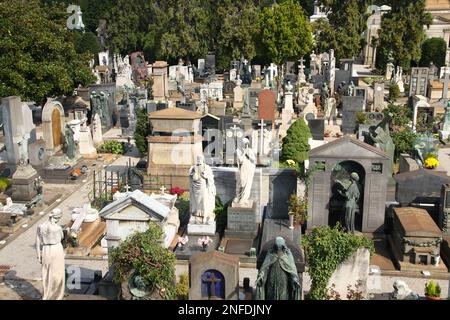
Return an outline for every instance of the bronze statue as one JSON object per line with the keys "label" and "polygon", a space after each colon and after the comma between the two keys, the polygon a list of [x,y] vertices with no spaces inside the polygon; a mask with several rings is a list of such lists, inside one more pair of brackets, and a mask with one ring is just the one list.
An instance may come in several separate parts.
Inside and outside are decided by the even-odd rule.
{"label": "bronze statue", "polygon": [[74,132],[70,126],[68,124],[66,127],[65,135],[65,139],[66,155],[67,155],[69,159],[74,159],[76,155],[76,144],[74,140]]}
{"label": "bronze statue", "polygon": [[301,300],[301,285],[292,253],[286,245],[285,240],[281,237],[277,237],[273,248],[268,251],[264,261],[259,271],[256,283],[256,300]]}
{"label": "bronze statue", "polygon": [[344,183],[338,180],[336,182],[341,185],[342,189],[337,189],[338,193],[346,199],[345,204],[345,226],[348,232],[355,233],[355,214],[359,209],[359,202],[361,194],[359,184],[360,177],[357,173],[353,172],[350,176],[350,185],[346,188],[344,187]]}

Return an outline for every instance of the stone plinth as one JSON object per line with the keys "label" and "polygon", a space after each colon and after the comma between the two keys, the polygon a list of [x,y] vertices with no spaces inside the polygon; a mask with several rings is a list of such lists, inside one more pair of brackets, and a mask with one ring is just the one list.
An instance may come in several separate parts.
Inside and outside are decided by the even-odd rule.
{"label": "stone plinth", "polygon": [[257,203],[254,201],[250,201],[249,205],[243,205],[233,202],[232,204],[228,209],[227,229],[225,232],[225,236],[229,238],[233,238],[252,239],[256,237],[258,232],[257,213]]}
{"label": "stone plinth", "polygon": [[188,225],[187,232],[188,230],[188,235],[193,235],[204,236],[208,235],[209,236],[214,236],[216,232],[216,223],[215,221],[210,224],[199,224],[189,223]]}
{"label": "stone plinth", "polygon": [[36,170],[30,165],[24,166],[18,166],[16,171],[13,175],[12,179],[12,183],[14,190],[11,198],[15,201],[29,201],[33,199],[37,194],[36,190],[34,188],[34,181],[38,175]]}

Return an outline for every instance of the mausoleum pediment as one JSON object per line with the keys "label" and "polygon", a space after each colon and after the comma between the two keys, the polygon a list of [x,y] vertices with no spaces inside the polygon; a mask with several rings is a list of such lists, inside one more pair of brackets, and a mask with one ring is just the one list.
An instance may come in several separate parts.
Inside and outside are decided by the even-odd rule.
{"label": "mausoleum pediment", "polygon": [[346,136],[342,138],[326,144],[316,148],[310,151],[310,158],[340,158],[344,157],[348,159],[356,158],[361,159],[366,158],[386,160],[390,160],[389,159],[388,155],[382,150],[365,143],[349,136]]}

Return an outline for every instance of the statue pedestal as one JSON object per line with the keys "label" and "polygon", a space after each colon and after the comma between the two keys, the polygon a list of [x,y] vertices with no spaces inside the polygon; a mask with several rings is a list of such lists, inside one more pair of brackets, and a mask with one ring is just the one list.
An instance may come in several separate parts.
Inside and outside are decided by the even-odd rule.
{"label": "statue pedestal", "polygon": [[445,141],[449,138],[450,134],[450,131],[439,130],[439,139]]}
{"label": "statue pedestal", "polygon": [[249,239],[253,239],[257,236],[258,232],[257,213],[257,203],[251,199],[248,204],[244,204],[244,205],[233,202],[231,206],[228,209],[227,228],[225,232],[225,237],[230,238]]}
{"label": "statue pedestal", "polygon": [[216,223],[215,221],[210,224],[201,224],[189,223],[187,228],[187,232],[189,236],[193,235],[202,236],[214,236],[216,232]]}
{"label": "statue pedestal", "polygon": [[11,197],[13,201],[19,201],[26,202],[31,200],[38,194],[34,188],[34,182],[38,175],[36,170],[29,164],[25,166],[18,166],[16,171],[12,177],[12,186],[14,191]]}

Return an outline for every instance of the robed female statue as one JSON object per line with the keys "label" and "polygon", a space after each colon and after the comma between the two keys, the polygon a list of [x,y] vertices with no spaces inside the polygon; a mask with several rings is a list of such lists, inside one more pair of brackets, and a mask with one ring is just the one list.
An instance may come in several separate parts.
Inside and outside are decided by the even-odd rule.
{"label": "robed female statue", "polygon": [[286,245],[285,240],[281,237],[277,237],[274,246],[268,251],[264,261],[259,271],[256,283],[256,300],[301,300],[301,286],[294,259],[292,253]]}

